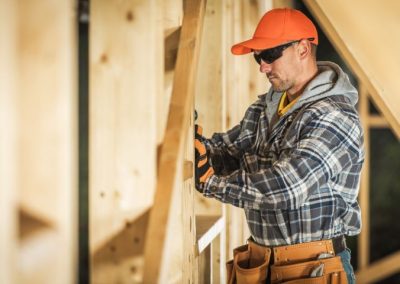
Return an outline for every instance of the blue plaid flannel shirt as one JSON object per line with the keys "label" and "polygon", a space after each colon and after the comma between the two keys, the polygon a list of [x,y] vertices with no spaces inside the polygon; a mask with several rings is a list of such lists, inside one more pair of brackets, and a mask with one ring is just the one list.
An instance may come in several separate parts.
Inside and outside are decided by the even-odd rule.
{"label": "blue plaid flannel shirt", "polygon": [[204,185],[203,194],[244,209],[251,234],[256,242],[270,246],[284,245],[331,238],[341,235],[357,235],[361,228],[360,209],[357,200],[360,172],[364,158],[363,143],[363,134],[358,115],[356,110],[345,96],[330,96],[308,104],[300,109],[282,117],[272,126],[265,113],[266,103],[264,94],[256,102],[249,107],[241,123],[225,133],[217,133],[205,141],[216,174],[210,177]]}

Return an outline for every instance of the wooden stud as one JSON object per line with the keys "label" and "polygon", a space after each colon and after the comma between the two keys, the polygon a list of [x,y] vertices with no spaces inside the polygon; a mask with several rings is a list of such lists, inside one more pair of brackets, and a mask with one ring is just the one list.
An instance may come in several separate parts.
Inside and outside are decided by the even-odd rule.
{"label": "wooden stud", "polygon": [[295,1],[293,0],[272,0],[273,6],[275,8],[294,7],[293,6],[295,5],[293,5]]}
{"label": "wooden stud", "polygon": [[221,111],[222,103],[222,52],[229,52],[229,50],[222,50],[221,41],[223,31],[222,28],[222,3],[218,0],[208,0],[204,21],[204,27],[202,33],[202,41],[200,50],[198,72],[196,80],[195,105],[198,115],[198,120],[195,122],[203,127],[203,135],[209,137],[215,132],[221,132],[222,115]]}
{"label": "wooden stud", "polygon": [[368,119],[369,123],[369,126],[372,128],[386,128],[390,127],[387,121],[384,116],[378,115],[370,115]]}
{"label": "wooden stud", "polygon": [[183,170],[183,179],[184,181],[188,179],[193,177],[193,162],[191,161],[186,160],[184,161]]}
{"label": "wooden stud", "polygon": [[[182,270],[183,276],[181,283],[184,283],[188,279],[195,282],[199,275],[197,268],[199,260],[195,257],[194,250],[196,242],[196,230],[195,211],[194,196],[197,192],[194,187],[194,179],[186,180],[182,185],[183,192],[180,193],[180,200],[182,209],[180,213],[182,217],[178,220],[174,221],[182,223],[182,231],[174,233],[175,239],[177,234],[180,234],[183,239],[179,245],[183,250],[183,259],[181,267],[176,267],[177,270]],[[193,119],[193,106],[190,112],[190,118],[189,120],[190,126],[187,131],[186,136],[186,147],[184,155],[186,160],[193,160],[194,155],[193,132],[194,134]],[[193,177],[193,165],[190,172]]]}
{"label": "wooden stud", "polygon": [[174,73],[181,29],[183,14],[183,5],[182,0],[165,0],[159,5],[162,5],[162,25],[164,36],[164,84],[163,82],[164,91],[163,95],[157,99],[157,143],[161,144],[163,140],[165,133],[171,96]]}
{"label": "wooden stud", "polygon": [[[211,267],[211,271],[210,273],[211,277],[211,281],[209,281],[213,284],[222,283],[226,283],[225,276],[226,273],[225,268],[225,259],[221,259],[221,254],[222,256],[221,250],[223,238],[222,239],[221,234],[218,234],[214,239],[211,244],[211,256],[210,254],[211,260],[210,259]],[[225,222],[225,220],[224,219],[223,226]],[[222,229],[221,233],[224,231]],[[222,266],[221,264],[223,264],[223,268]]]}
{"label": "wooden stud", "polygon": [[[115,245],[117,237],[119,244],[128,244],[131,233],[126,227],[127,220],[133,223],[139,222],[142,217],[149,209],[152,204],[157,174],[156,162],[157,154],[157,100],[161,97],[164,71],[162,21],[160,11],[160,0],[142,0],[115,2],[95,0],[90,2],[90,71],[89,152],[90,240],[91,266],[91,278],[94,283],[102,282],[115,283],[129,275],[137,279],[143,278],[143,248],[140,255],[123,256],[119,251],[125,249]],[[106,247],[116,247],[112,258],[101,257]],[[145,228],[136,234],[144,236]],[[140,242],[144,247],[144,239]]]}
{"label": "wooden stud", "polygon": [[17,54],[15,53],[16,47],[16,22],[17,16],[16,12],[15,1],[12,0],[0,1],[0,33],[4,39],[0,43],[0,137],[0,224],[0,283],[16,283],[17,277],[16,253],[18,245],[17,226],[17,167],[16,160],[18,152],[15,146],[17,139],[17,93],[15,82],[17,78],[16,67]]}
{"label": "wooden stud", "polygon": [[171,223],[170,208],[174,189],[177,182],[178,170],[182,167],[180,162],[183,156],[184,145],[191,115],[196,71],[200,42],[201,30],[205,7],[205,1],[191,1],[186,3],[186,8],[184,16],[180,38],[180,42],[174,78],[173,90],[167,124],[166,133],[162,145],[158,177],[156,191],[153,206],[147,231],[147,235],[145,249],[145,260],[144,283],[156,283],[161,281],[166,274],[167,261],[164,257],[168,239],[167,228]]}
{"label": "wooden stud", "polygon": [[[77,233],[77,156],[77,62],[76,47],[77,47],[75,2],[71,0],[55,1],[50,0],[36,1],[19,0],[16,4],[18,16],[17,44],[18,60],[17,80],[18,90],[18,134],[20,139],[17,143],[18,157],[18,184],[21,208],[32,216],[51,225],[42,226],[40,230],[33,235],[28,235],[20,240],[18,283],[51,283],[56,279],[61,283],[76,283]],[[21,230],[30,224],[21,219]],[[43,257],[36,257],[39,251]]]}
{"label": "wooden stud", "polygon": [[362,171],[360,188],[359,199],[361,209],[362,217],[362,229],[359,237],[358,248],[358,265],[360,269],[367,267],[369,263],[370,231],[369,220],[370,222],[369,212],[369,208],[370,200],[369,202],[370,190],[370,136],[369,113],[368,95],[364,85],[360,85],[359,91],[360,95],[359,111],[364,132],[364,140],[365,158],[363,167]]}
{"label": "wooden stud", "polygon": [[[203,135],[208,138],[215,132],[221,132],[222,128],[222,74],[222,54],[227,51],[222,49],[222,9],[223,3],[218,0],[209,0],[207,3],[204,20],[204,27],[202,33],[202,40],[200,50],[198,72],[196,80],[195,101],[195,108],[198,114],[198,118],[195,123],[203,126]],[[221,210],[222,204],[214,199],[206,198],[199,194],[195,194],[195,209],[196,214],[205,215],[221,215]]]}
{"label": "wooden stud", "polygon": [[198,283],[212,283],[211,259],[211,245],[210,245],[205,248],[204,249],[203,253],[199,256],[199,265],[197,269],[199,270],[199,274]]}

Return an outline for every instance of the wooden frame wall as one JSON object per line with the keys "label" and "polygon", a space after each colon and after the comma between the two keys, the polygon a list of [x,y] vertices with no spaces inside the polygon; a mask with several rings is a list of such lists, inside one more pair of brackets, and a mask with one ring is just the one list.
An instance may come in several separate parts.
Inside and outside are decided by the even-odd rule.
{"label": "wooden frame wall", "polygon": [[[172,228],[173,220],[176,216],[172,215],[173,196],[181,185],[183,178],[182,172],[184,147],[187,136],[191,136],[188,130],[190,123],[193,119],[193,96],[200,42],[205,6],[205,0],[185,2],[185,8],[174,76],[173,88],[166,130],[161,149],[158,169],[159,171],[155,196],[148,227],[145,248],[145,260],[144,283],[155,283],[167,278],[169,265],[166,258],[171,254],[171,245],[173,241]],[[188,244],[184,250],[184,255],[189,254],[182,260],[190,265],[183,265],[183,277],[193,279],[190,270],[186,271],[185,267],[190,267],[195,257],[191,253],[194,242],[195,222],[194,218],[193,197],[184,198],[184,196],[194,191],[193,185],[189,189],[184,186],[183,199],[189,208],[182,215],[184,237],[183,242]]]}
{"label": "wooden frame wall", "polygon": [[[193,144],[193,90],[197,94],[200,119],[208,133],[225,129],[232,116],[249,105],[256,98],[259,79],[253,79],[247,74],[253,61],[246,58],[234,58],[229,52],[232,43],[250,36],[256,24],[247,26],[247,17],[257,21],[257,3],[209,0],[207,7],[204,1],[185,1],[175,0],[163,1],[161,6],[157,1],[128,1],[123,5],[117,6],[102,0],[92,0],[91,4],[90,67],[90,224],[91,270],[92,282],[131,280],[135,282],[153,283],[161,281],[175,282],[188,281],[196,283],[205,277],[205,271],[210,271],[210,282],[224,282],[225,244],[225,207],[215,201],[203,199],[193,188]],[[230,235],[238,240],[235,245],[243,244],[247,236],[242,229],[246,227],[241,211],[235,224],[226,223],[232,228],[239,224],[241,228],[234,228]],[[202,31],[207,40],[200,42],[202,18],[207,29]],[[236,26],[227,36],[223,35],[224,28]],[[125,173],[134,172],[133,184]],[[147,50],[146,57],[134,50]],[[234,103],[235,108],[227,108],[228,101]],[[163,96],[159,89],[153,86],[164,86]],[[199,49],[202,60],[197,64]],[[137,144],[140,153],[131,148]],[[162,60],[146,61],[149,57]],[[245,15],[240,14],[241,8],[245,8]],[[134,134],[143,129],[139,136]],[[200,73],[195,77],[196,68]],[[238,14],[233,17],[233,10]]]}

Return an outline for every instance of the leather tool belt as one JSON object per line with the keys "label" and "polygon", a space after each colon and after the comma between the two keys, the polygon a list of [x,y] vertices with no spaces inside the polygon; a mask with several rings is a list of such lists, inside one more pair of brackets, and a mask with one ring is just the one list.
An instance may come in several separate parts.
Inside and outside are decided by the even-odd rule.
{"label": "leather tool belt", "polygon": [[228,284],[282,283],[293,284],[302,284],[336,283],[343,284],[347,283],[347,277],[342,264],[341,259],[337,254],[343,251],[346,247],[344,235],[333,239],[317,241],[284,246],[270,247],[262,246],[249,239],[247,244],[234,249],[234,258],[226,263]]}

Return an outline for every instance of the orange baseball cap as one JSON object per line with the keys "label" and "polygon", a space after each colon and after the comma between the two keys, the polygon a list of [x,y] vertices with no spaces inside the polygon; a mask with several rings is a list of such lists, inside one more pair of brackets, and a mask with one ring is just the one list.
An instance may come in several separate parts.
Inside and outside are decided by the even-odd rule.
{"label": "orange baseball cap", "polygon": [[258,24],[252,39],[247,40],[232,46],[231,52],[236,55],[240,55],[249,53],[253,50],[260,50],[272,48],[286,43],[291,41],[303,39],[312,39],[311,43],[318,45],[318,36],[316,28],[310,19],[305,16],[302,12],[294,9],[286,8],[278,8],[269,11],[262,17]]}

